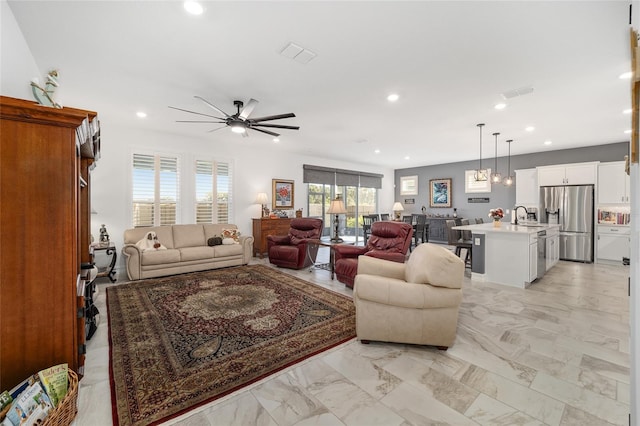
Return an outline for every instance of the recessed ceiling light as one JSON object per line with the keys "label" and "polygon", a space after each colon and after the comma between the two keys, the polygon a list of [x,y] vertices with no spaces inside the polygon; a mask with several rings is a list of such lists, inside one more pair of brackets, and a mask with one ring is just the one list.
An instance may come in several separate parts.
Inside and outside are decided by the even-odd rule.
{"label": "recessed ceiling light", "polygon": [[410,158],[410,156],[405,156],[404,158],[405,160],[409,160]]}
{"label": "recessed ceiling light", "polygon": [[375,148],[374,153],[379,154],[380,153],[380,149],[376,149]]}
{"label": "recessed ceiling light", "polygon": [[632,77],[633,73],[631,72],[625,72],[618,77],[621,79],[630,79]]}
{"label": "recessed ceiling light", "polygon": [[147,114],[145,112],[139,111],[135,113],[138,118],[146,118],[147,116]]}
{"label": "recessed ceiling light", "polygon": [[281,140],[278,138],[274,138],[273,141],[275,143],[277,143]]}
{"label": "recessed ceiling light", "polygon": [[196,1],[185,1],[183,4],[184,9],[189,13],[193,15],[200,15],[202,14],[204,10],[202,5]]}
{"label": "recessed ceiling light", "polygon": [[527,126],[525,129],[525,131],[530,132],[534,131],[535,129],[535,127],[533,126]]}
{"label": "recessed ceiling light", "polygon": [[395,102],[399,99],[399,95],[394,93],[391,94],[387,96],[387,100],[390,102]]}
{"label": "recessed ceiling light", "polygon": [[544,140],[544,145],[552,145],[552,141],[550,140],[546,140],[545,142]]}
{"label": "recessed ceiling light", "polygon": [[501,110],[506,108],[507,104],[505,103],[499,103],[495,105],[494,104],[494,108],[498,110]]}
{"label": "recessed ceiling light", "polygon": [[624,132],[625,134],[629,134],[633,131],[631,130],[625,130]]}
{"label": "recessed ceiling light", "polygon": [[624,114],[631,114],[633,110],[631,109],[626,109],[621,112]]}

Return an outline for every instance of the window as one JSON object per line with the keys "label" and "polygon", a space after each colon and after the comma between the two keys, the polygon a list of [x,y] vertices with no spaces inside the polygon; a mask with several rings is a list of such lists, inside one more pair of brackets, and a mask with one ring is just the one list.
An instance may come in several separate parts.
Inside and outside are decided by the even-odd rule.
{"label": "window", "polygon": [[179,170],[177,157],[156,155],[133,154],[132,195],[133,227],[140,227],[177,224],[177,217],[179,198]]}
{"label": "window", "polygon": [[228,223],[232,216],[232,168],[229,162],[205,160],[196,160],[195,165],[195,219],[196,223]]}

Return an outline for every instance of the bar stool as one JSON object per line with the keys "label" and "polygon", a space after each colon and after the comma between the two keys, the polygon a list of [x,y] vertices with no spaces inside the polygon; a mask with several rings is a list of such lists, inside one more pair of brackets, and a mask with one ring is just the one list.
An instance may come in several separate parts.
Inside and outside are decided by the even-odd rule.
{"label": "bar stool", "polygon": [[[464,249],[466,250],[465,261],[465,267],[471,267],[471,252],[472,242],[470,237],[467,241],[463,237],[463,232],[471,232],[469,231],[460,231],[452,229],[456,225],[455,220],[447,220],[445,221],[448,231],[448,244],[455,247],[455,254],[461,258],[461,250]],[[468,225],[469,224],[467,219],[466,221]],[[463,222],[465,221],[463,218]]]}

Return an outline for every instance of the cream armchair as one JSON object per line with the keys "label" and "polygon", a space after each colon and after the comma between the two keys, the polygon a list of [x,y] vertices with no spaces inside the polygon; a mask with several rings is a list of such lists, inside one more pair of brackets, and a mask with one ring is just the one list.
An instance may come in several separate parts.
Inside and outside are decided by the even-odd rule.
{"label": "cream armchair", "polygon": [[462,284],[465,267],[464,262],[456,255],[443,247],[428,243],[417,246],[404,264],[366,256],[359,256],[353,295],[356,308],[356,328],[357,338],[363,342],[376,341],[394,342],[437,346],[444,351],[455,342],[459,306],[462,299]]}

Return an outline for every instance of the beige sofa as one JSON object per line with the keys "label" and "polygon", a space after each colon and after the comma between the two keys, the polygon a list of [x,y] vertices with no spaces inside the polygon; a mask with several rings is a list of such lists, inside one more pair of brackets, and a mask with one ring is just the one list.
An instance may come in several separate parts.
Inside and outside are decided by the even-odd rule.
{"label": "beige sofa", "polygon": [[366,256],[359,256],[353,295],[356,308],[356,330],[357,338],[362,341],[379,341],[431,345],[445,350],[455,342],[459,306],[462,299],[462,285],[465,267],[463,261],[449,250],[437,245],[427,243],[416,246],[406,263],[398,263]]}
{"label": "beige sofa", "polygon": [[[239,244],[208,246],[209,238],[220,236],[223,229],[237,229],[237,225],[227,224],[194,224],[192,225],[177,225],[129,229],[125,231],[123,252],[125,259],[127,274],[130,280],[135,280],[211,269],[248,264],[252,256],[253,237],[241,235],[239,239]],[[159,243],[167,249],[155,250],[142,250],[135,244],[145,237],[150,232],[155,232]]]}

